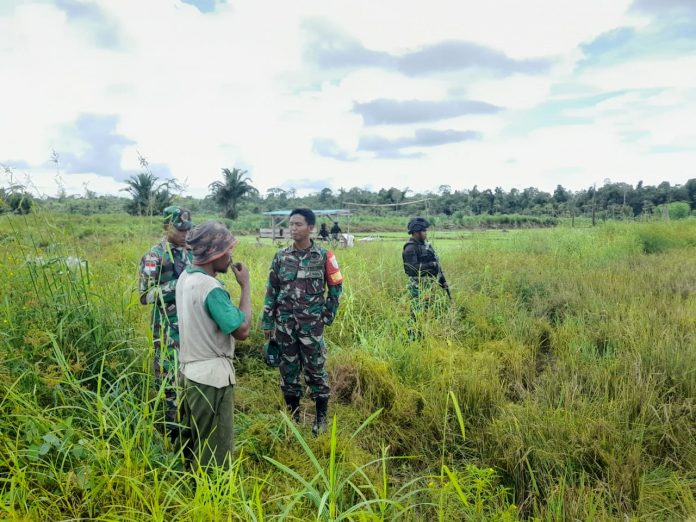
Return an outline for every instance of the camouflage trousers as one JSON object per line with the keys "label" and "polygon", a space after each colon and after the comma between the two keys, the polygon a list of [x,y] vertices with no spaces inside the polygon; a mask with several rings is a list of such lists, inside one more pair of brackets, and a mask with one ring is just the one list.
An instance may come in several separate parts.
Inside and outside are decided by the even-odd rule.
{"label": "camouflage trousers", "polygon": [[153,326],[153,337],[154,357],[153,366],[156,390],[160,390],[164,383],[164,419],[167,430],[174,430],[179,418],[178,382],[179,364],[179,342],[171,336],[165,334],[166,328],[156,322]]}
{"label": "camouflage trousers", "polygon": [[300,376],[303,372],[305,383],[309,388],[311,398],[324,397],[329,397],[330,391],[328,375],[324,367],[326,359],[326,347],[323,337],[324,324],[319,318],[308,322],[299,322],[292,317],[288,321],[281,323],[276,323],[275,332],[275,338],[279,345],[281,354],[280,366],[281,388],[285,396],[301,397],[304,393],[304,387],[300,382]]}

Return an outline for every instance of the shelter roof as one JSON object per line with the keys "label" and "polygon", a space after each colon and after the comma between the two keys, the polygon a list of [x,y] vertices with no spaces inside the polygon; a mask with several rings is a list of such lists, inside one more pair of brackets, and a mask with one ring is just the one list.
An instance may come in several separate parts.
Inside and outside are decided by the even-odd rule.
{"label": "shelter roof", "polygon": [[[312,210],[316,216],[326,216],[347,215],[351,215],[351,210],[347,209],[323,209],[319,210]],[[281,217],[285,217],[290,216],[291,210],[273,210],[275,211],[264,212],[263,215]]]}

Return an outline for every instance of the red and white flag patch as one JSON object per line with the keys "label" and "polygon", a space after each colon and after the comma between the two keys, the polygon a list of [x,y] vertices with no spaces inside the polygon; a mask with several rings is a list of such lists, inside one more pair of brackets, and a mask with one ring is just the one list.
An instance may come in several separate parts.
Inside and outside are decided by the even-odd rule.
{"label": "red and white flag patch", "polygon": [[335,256],[332,251],[327,251],[326,270],[328,278],[328,285],[333,286],[338,285],[343,283],[343,279],[338,262]]}
{"label": "red and white flag patch", "polygon": [[157,261],[151,258],[146,258],[144,262],[144,270],[149,273],[152,273],[157,271]]}

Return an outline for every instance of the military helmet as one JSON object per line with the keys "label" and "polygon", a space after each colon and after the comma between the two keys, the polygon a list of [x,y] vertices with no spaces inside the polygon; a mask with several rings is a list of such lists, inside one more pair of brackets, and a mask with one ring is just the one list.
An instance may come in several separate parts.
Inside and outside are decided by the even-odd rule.
{"label": "military helmet", "polygon": [[176,206],[168,206],[163,211],[164,224],[173,224],[177,230],[188,230],[192,228],[191,214],[189,210],[187,209]]}
{"label": "military helmet", "polygon": [[407,226],[408,228],[408,233],[410,234],[421,231],[425,231],[430,226],[430,222],[426,219],[422,217],[414,217],[409,221]]}

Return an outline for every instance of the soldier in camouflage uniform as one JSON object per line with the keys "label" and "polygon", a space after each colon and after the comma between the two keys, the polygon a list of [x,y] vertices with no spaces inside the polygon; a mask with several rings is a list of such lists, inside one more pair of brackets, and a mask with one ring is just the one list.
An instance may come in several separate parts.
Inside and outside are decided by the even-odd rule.
{"label": "soldier in camouflage uniform", "polygon": [[325,431],[330,391],[327,372],[324,368],[326,357],[326,347],[323,337],[324,327],[332,323],[336,314],[342,289],[342,277],[334,253],[316,245],[310,237],[316,221],[314,213],[309,209],[296,209],[291,212],[289,224],[293,245],[277,252],[271,264],[264,303],[262,326],[266,339],[274,337],[280,348],[281,356],[280,365],[281,387],[289,411],[295,421],[299,421],[300,399],[304,392],[304,386],[299,381],[302,372],[316,405],[316,419],[312,430],[315,435]]}
{"label": "soldier in camouflage uniform", "polygon": [[139,279],[140,302],[144,305],[153,304],[151,322],[154,351],[154,366],[155,383],[158,389],[165,380],[165,428],[173,440],[178,436],[177,424],[178,406],[176,385],[178,370],[179,334],[175,299],[177,278],[191,262],[192,256],[186,245],[186,235],[192,225],[190,213],[187,209],[171,206],[164,208],[164,236],[161,242],[150,249],[140,260]]}
{"label": "soldier in camouflage uniform", "polygon": [[408,233],[412,236],[404,246],[402,254],[404,269],[408,277],[408,287],[411,298],[411,323],[409,327],[409,335],[412,339],[416,337],[415,326],[417,315],[423,309],[429,307],[435,282],[444,290],[451,300],[451,293],[443,272],[438,258],[431,244],[427,242],[427,230],[430,224],[425,218],[415,217],[408,222]]}

